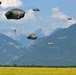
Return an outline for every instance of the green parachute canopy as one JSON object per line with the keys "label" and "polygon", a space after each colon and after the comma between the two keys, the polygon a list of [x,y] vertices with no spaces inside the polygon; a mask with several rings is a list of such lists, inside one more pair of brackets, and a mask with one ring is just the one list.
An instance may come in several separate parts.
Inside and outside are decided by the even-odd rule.
{"label": "green parachute canopy", "polygon": [[41,10],[37,8],[33,8],[33,11],[39,11]]}
{"label": "green parachute canopy", "polygon": [[2,2],[0,0],[0,4],[2,4]]}
{"label": "green parachute canopy", "polygon": [[35,34],[31,34],[26,37],[29,39],[33,39],[31,40],[37,39],[37,36]]}
{"label": "green parachute canopy", "polygon": [[6,18],[9,19],[20,19],[24,17],[25,13],[23,10],[19,9],[12,9],[8,11],[5,13]]}
{"label": "green parachute canopy", "polygon": [[72,18],[67,18],[68,20],[72,20]]}

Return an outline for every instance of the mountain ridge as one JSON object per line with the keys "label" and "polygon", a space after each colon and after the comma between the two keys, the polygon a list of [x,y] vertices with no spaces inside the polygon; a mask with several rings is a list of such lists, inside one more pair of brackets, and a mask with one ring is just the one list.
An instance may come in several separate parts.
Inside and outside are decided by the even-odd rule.
{"label": "mountain ridge", "polygon": [[1,59],[0,64],[7,64],[9,60],[13,59],[13,57],[15,57],[18,53],[22,52],[26,49],[23,45],[19,43],[7,36],[1,33],[0,34],[0,61]]}
{"label": "mountain ridge", "polygon": [[[47,37],[46,37],[39,39],[32,44],[27,50],[28,50],[28,53],[27,54],[23,54],[21,57],[16,60],[12,61],[10,64],[26,65],[33,65],[31,64],[41,65],[50,66],[48,65],[55,66],[67,66],[65,65],[69,66],[67,65],[73,66],[71,65],[76,65],[76,60],[75,62],[76,54],[76,43],[75,38],[76,40],[76,34],[75,36],[76,32],[75,33],[76,29],[76,24],[75,24],[73,25],[71,26],[73,27],[65,28],[60,30],[54,34]],[[48,42],[52,42],[53,44],[53,46],[51,46],[47,45]]]}

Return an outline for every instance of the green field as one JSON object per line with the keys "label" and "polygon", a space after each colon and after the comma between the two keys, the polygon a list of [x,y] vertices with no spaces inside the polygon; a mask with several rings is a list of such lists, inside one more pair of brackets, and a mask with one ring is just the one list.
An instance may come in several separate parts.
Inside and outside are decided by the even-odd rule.
{"label": "green field", "polygon": [[0,67],[0,75],[76,75],[76,68],[38,68],[32,67],[34,68],[28,67]]}

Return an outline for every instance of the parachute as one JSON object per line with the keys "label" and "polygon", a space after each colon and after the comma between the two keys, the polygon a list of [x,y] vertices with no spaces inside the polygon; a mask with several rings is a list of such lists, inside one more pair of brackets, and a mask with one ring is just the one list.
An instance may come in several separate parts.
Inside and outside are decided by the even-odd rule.
{"label": "parachute", "polygon": [[33,11],[39,11],[41,10],[37,8],[33,8]]}
{"label": "parachute", "polygon": [[6,18],[9,19],[20,19],[24,17],[25,13],[23,10],[19,9],[13,9],[9,10],[9,11],[5,13]]}
{"label": "parachute", "polygon": [[13,29],[15,33],[17,30],[16,31],[17,27],[18,26],[14,26]]}
{"label": "parachute", "polygon": [[2,2],[0,0],[0,4],[2,4]]}
{"label": "parachute", "polygon": [[52,42],[48,42],[50,43],[47,43],[47,45],[52,45],[53,47],[53,43]]}
{"label": "parachute", "polygon": [[72,18],[67,18],[68,20],[72,20]]}
{"label": "parachute", "polygon": [[33,39],[31,40],[37,39],[37,36],[35,34],[31,34],[26,37],[29,39]]}
{"label": "parachute", "polygon": [[15,33],[17,30],[17,26],[13,26],[12,29]]}
{"label": "parachute", "polygon": [[16,29],[14,29],[14,32],[16,32]]}

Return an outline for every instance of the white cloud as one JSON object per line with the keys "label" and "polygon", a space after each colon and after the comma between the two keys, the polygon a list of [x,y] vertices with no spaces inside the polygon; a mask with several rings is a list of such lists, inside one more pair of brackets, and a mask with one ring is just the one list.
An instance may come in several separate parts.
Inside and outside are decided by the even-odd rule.
{"label": "white cloud", "polygon": [[[67,27],[73,24],[76,23],[76,20],[75,20],[72,18],[72,20],[68,20],[67,18],[69,18],[70,16],[67,16],[64,12],[61,12],[58,7],[52,9],[52,12],[53,14],[51,15],[51,18],[55,19],[56,21],[59,21],[60,23],[62,22],[62,23],[64,23],[66,26],[63,26],[63,27]],[[60,21],[59,21],[60,20]],[[61,22],[60,21],[61,21]],[[65,23],[64,22],[65,22]],[[61,25],[62,25],[62,24]]]}
{"label": "white cloud", "polygon": [[[11,23],[21,26],[22,29],[24,27],[27,32],[31,32],[35,31],[40,28],[41,30],[42,28],[43,32],[46,36],[50,35],[51,32],[57,28],[61,28],[59,27],[64,28],[66,28],[75,23],[76,23],[76,20],[72,18],[72,20],[67,20],[68,17],[71,17],[69,16],[67,16],[64,12],[60,11],[61,10],[57,7],[55,8],[54,8],[50,11],[52,11],[52,13],[49,18],[49,16],[35,16],[35,14],[33,10],[31,9],[30,9],[26,12],[25,10],[26,14],[25,12],[25,17],[19,20],[11,20],[9,22],[11,21]],[[1,19],[0,20],[5,20],[5,14],[4,16],[5,11],[1,11],[0,14]],[[13,36],[11,33],[6,33],[10,36],[10,35]],[[21,31],[19,32],[18,30],[19,34]],[[12,27],[11,29],[13,29]]]}
{"label": "white cloud", "polygon": [[36,17],[34,11],[31,9],[27,11],[29,12],[26,12],[24,19],[20,21],[21,24],[21,21],[24,22],[24,23],[30,25],[28,26],[32,26],[33,29],[30,31],[37,29],[37,27],[43,30],[42,34],[43,33],[45,33],[43,34],[47,36],[50,35],[51,32],[57,28],[66,28],[75,23],[76,23],[76,22],[72,17],[72,20],[67,20],[68,17],[71,17],[69,16],[67,16],[63,11],[62,13],[58,7],[55,7],[57,8],[53,8],[52,11],[51,9],[52,13],[50,17],[44,16],[45,17],[40,16]]}
{"label": "white cloud", "polygon": [[52,10],[53,14],[50,16],[55,19],[59,19],[68,20],[66,19],[70,16],[67,16],[62,12],[58,9],[60,8],[55,7],[57,8],[53,8]]}
{"label": "white cloud", "polygon": [[15,33],[12,26],[11,28],[3,32],[2,33],[10,37],[15,40],[20,38],[21,35],[28,35],[30,33],[24,30],[20,29],[17,28]]}
{"label": "white cloud", "polygon": [[56,12],[54,13],[59,12],[59,8],[57,7],[56,7],[52,9],[52,12]]}
{"label": "white cloud", "polygon": [[2,21],[6,19],[5,14],[6,11],[0,11],[0,21]]}
{"label": "white cloud", "polygon": [[[51,34],[51,32],[58,28],[66,28],[75,23],[76,23],[76,20],[72,18],[72,20],[70,20],[66,19],[70,17],[71,16],[67,16],[63,11],[62,13],[58,7],[55,7],[57,8],[53,8],[52,11],[51,9],[52,13],[49,19],[48,19],[50,22],[51,23],[47,26],[49,27],[43,28],[41,29],[43,29],[43,33],[47,36]],[[45,20],[47,21],[47,19]],[[41,19],[42,19],[42,18],[41,17]],[[48,23],[47,23],[47,24],[48,24]]]}
{"label": "white cloud", "polygon": [[22,5],[22,4],[21,0],[1,0],[2,4],[1,5],[2,8],[14,7],[18,7]]}
{"label": "white cloud", "polygon": [[33,10],[32,9],[28,10],[28,11],[25,15],[25,20],[28,21],[30,20],[31,21],[35,20],[36,18]]}

